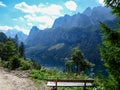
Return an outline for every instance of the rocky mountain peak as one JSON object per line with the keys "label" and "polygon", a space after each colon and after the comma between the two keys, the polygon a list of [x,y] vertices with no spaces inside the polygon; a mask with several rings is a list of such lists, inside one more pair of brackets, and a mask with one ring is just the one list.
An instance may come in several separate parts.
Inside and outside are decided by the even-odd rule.
{"label": "rocky mountain peak", "polygon": [[89,6],[83,13],[79,13],[72,16],[66,15],[63,17],[61,17],[55,20],[55,21],[52,28],[60,28],[58,27],[66,28],[81,27],[86,27],[92,25],[96,25],[96,22],[101,21],[103,22],[107,20],[112,20],[116,17],[110,13],[111,11],[111,9],[109,8],[104,7],[100,6],[97,7],[94,7],[92,10]]}
{"label": "rocky mountain peak", "polygon": [[39,30],[40,29],[36,26],[33,26],[30,31],[30,33],[33,33]]}
{"label": "rocky mountain peak", "polygon": [[88,16],[90,16],[92,12],[92,10],[89,6],[88,9],[87,7],[83,13],[84,14]]}

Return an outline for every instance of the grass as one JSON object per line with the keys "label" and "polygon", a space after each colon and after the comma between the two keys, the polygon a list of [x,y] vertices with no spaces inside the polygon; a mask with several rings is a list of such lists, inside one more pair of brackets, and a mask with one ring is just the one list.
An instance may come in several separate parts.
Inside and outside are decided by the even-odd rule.
{"label": "grass", "polygon": [[[47,81],[47,79],[71,79],[69,80],[74,79],[72,80],[76,79],[78,80],[82,79],[80,80],[87,79],[91,79],[84,74],[81,74],[77,76],[74,74],[73,73],[69,74],[65,72],[59,71],[58,70],[54,68],[55,69],[48,69],[43,67],[39,70],[37,70],[33,69],[30,74],[29,76],[30,76],[36,85],[38,88],[39,86],[39,90],[43,90],[41,88],[45,87],[43,86],[46,85]],[[83,90],[83,88],[81,87],[59,87],[58,90]],[[88,88],[88,90],[92,90],[92,88]]]}

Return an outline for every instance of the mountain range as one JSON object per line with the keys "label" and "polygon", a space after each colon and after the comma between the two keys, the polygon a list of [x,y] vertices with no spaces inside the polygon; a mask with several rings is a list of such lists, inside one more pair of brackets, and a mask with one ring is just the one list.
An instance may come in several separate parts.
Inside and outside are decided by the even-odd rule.
{"label": "mountain range", "polygon": [[40,30],[37,26],[33,26],[31,29],[30,33],[25,42],[26,48],[26,57],[30,58],[34,60],[35,60],[42,65],[49,67],[56,67],[60,69],[63,69],[65,65],[65,58],[69,58],[73,49],[74,48],[78,46],[79,46],[86,59],[95,64],[96,67],[94,68],[101,66],[102,62],[101,61],[98,45],[100,45],[102,41],[100,30],[99,22],[104,22],[109,26],[113,28],[115,28],[114,24],[117,20],[114,15],[113,16],[110,12],[112,11],[108,8],[107,8],[99,6],[92,9],[90,7],[86,9],[83,13],[78,13],[74,15],[70,16],[71,15],[66,15],[55,20],[54,24],[53,24],[52,28],[47,29],[43,30]]}
{"label": "mountain range", "polygon": [[14,30],[10,30],[4,31],[6,30],[0,30],[0,32],[1,32],[5,33],[7,37],[9,37],[14,38],[17,34],[19,41],[19,42],[23,42],[27,39],[27,35],[22,32],[23,31]]}

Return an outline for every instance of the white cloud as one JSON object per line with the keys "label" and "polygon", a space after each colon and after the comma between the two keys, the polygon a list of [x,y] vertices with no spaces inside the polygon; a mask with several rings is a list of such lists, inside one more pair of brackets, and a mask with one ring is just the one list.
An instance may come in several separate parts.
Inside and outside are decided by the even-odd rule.
{"label": "white cloud", "polygon": [[58,15],[58,16],[62,15],[60,11],[64,8],[59,5],[51,4],[51,5],[46,7],[46,5],[45,5],[41,7],[41,5],[38,7],[40,8],[39,12],[43,14],[54,15]]}
{"label": "white cloud", "polygon": [[20,22],[21,21],[24,21],[24,18],[23,17],[19,17]]}
{"label": "white cloud", "polygon": [[20,31],[21,31],[26,34],[28,35],[29,34],[29,30],[27,30],[16,25],[16,26],[13,27],[13,29]]}
{"label": "white cloud", "polygon": [[38,13],[52,15],[61,15],[60,11],[64,8],[63,7],[59,5],[53,4],[49,5],[43,4],[37,5],[39,6],[35,5],[28,5],[27,3],[23,2],[20,3],[15,5],[15,8],[20,10],[24,12],[25,13]]}
{"label": "white cloud", "polygon": [[39,5],[29,5],[25,2],[21,2],[21,3],[16,4],[14,7],[19,10],[25,13],[26,14],[22,17],[15,19],[15,18],[12,20],[20,22],[25,21],[27,26],[28,27],[30,28],[34,25],[38,26],[40,29],[51,28],[53,24],[55,19],[61,16],[62,16],[64,15],[60,12],[63,10],[63,7],[59,5],[53,4],[48,5],[50,4],[44,4],[40,3]]}
{"label": "white cloud", "polygon": [[32,13],[39,12],[39,8],[35,5],[30,6],[24,2],[22,2],[20,3],[15,5],[15,8],[20,10],[26,13]]}
{"label": "white cloud", "polygon": [[32,27],[34,25],[30,22],[26,24],[29,26]]}
{"label": "white cloud", "polygon": [[6,26],[0,26],[0,30],[5,30],[14,29],[12,27],[8,26],[4,25]]}
{"label": "white cloud", "polygon": [[98,0],[98,2],[102,5],[104,5],[104,0]]}
{"label": "white cloud", "polygon": [[7,7],[4,3],[0,1],[0,6],[5,7]]}
{"label": "white cloud", "polygon": [[29,33],[29,31],[23,28],[21,28],[18,26],[17,25],[12,27],[13,26],[8,26],[4,25],[6,26],[0,26],[0,30],[6,31],[9,30],[16,30],[21,31],[26,34],[28,35]]}
{"label": "white cloud", "polygon": [[76,11],[77,7],[77,4],[73,1],[69,0],[71,1],[67,1],[65,4],[66,8],[67,8],[71,11]]}
{"label": "white cloud", "polygon": [[37,26],[39,27],[38,28],[43,30],[47,27],[49,27],[45,24],[41,24]]}
{"label": "white cloud", "polygon": [[[44,28],[42,27],[49,28],[53,25],[54,21],[54,19],[48,16],[43,16],[29,15],[25,15],[24,18],[29,22],[37,23],[38,21],[39,24],[43,24],[40,26],[42,26],[41,30],[42,29]],[[43,25],[44,25],[44,26],[43,27]]]}
{"label": "white cloud", "polygon": [[17,18],[13,18],[12,20],[17,22],[20,21],[24,21],[24,18],[23,17],[19,17]]}

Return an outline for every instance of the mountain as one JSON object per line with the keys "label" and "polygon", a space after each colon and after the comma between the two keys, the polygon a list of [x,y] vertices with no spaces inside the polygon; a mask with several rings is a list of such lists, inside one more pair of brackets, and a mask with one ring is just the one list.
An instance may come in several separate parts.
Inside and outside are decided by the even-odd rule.
{"label": "mountain", "polygon": [[92,9],[90,7],[86,9],[83,13],[79,13],[72,16],[66,15],[63,17],[59,17],[61,18],[56,19],[53,25],[53,28],[61,27],[65,28],[78,27],[87,27],[92,25],[96,25],[95,24],[100,22],[97,21],[102,21],[103,22],[107,20],[112,20],[116,17],[113,15],[111,15],[110,11],[112,11],[108,8],[104,8],[106,7],[97,6],[99,7],[96,7]]}
{"label": "mountain", "polygon": [[2,32],[0,32],[0,42],[8,41],[7,40],[7,36]]}
{"label": "mountain", "polygon": [[16,30],[10,30],[4,31],[6,30],[1,30],[1,32],[4,32],[7,36],[8,37],[14,38],[16,34],[18,36],[20,43],[21,41],[24,42],[26,40],[27,36],[27,35],[20,31]]}
{"label": "mountain", "polygon": [[116,22],[115,16],[113,15],[111,15],[110,10],[109,8],[101,7],[100,6],[92,9],[91,8],[87,8],[83,13],[79,13],[72,16],[66,15],[55,20],[54,24],[53,24],[52,28],[43,30],[40,30],[37,26],[33,26],[28,37],[27,38],[25,42],[26,46],[26,56],[35,60],[41,64],[44,65],[48,67],[53,67],[64,68],[65,63],[64,59],[67,57],[70,57],[70,55],[74,47],[79,46],[80,46],[81,51],[84,53],[86,59],[93,63],[98,67],[101,65],[100,56],[99,52],[98,45],[100,45],[102,40],[101,38],[100,31],[99,22],[97,21],[107,22],[108,24],[109,25],[114,27],[113,24],[114,26],[113,22]]}

